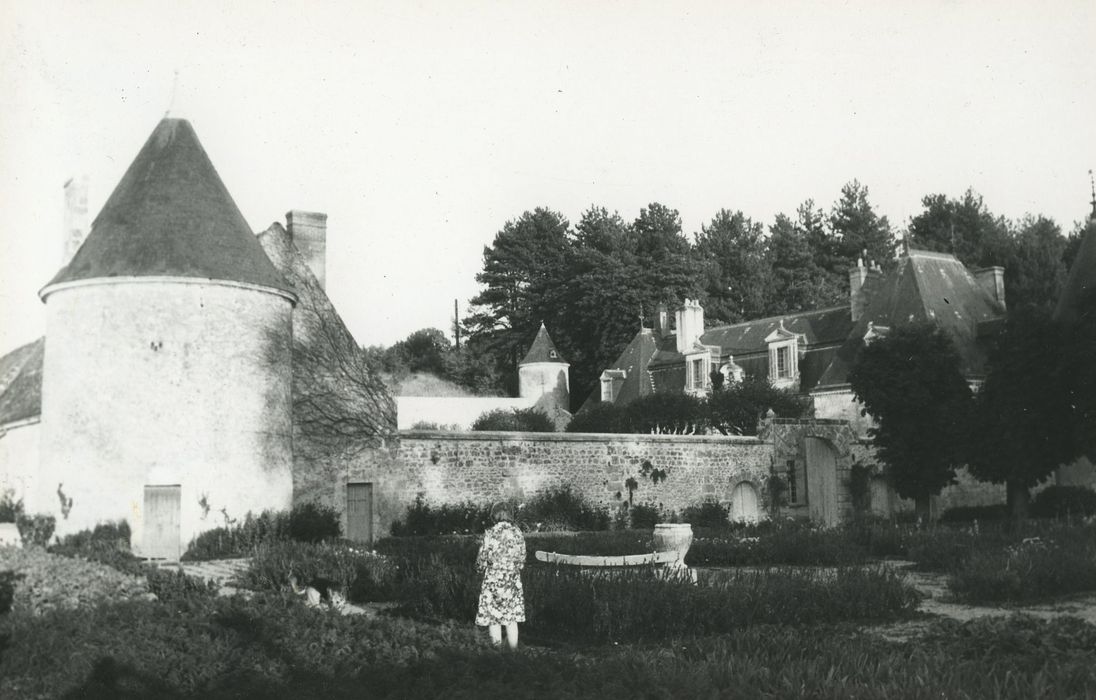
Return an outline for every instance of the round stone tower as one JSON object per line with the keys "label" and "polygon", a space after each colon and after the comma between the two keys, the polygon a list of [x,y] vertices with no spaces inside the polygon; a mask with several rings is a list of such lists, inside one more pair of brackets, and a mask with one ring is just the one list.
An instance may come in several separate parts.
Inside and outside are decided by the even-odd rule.
{"label": "round stone tower", "polygon": [[129,523],[135,553],[171,559],[196,533],[263,510],[289,508],[292,497],[291,388],[291,316],[296,295],[262,250],[187,121],[165,118],[154,130],[93,223],[89,235],[72,260],[40,293],[48,313],[42,389],[41,472],[35,507],[56,514],[58,535],[94,526],[98,522],[123,519]]}
{"label": "round stone tower", "polygon": [[530,349],[518,366],[519,380],[519,397],[535,400],[537,406],[546,411],[550,417],[556,418],[559,411],[567,412],[569,408],[569,364],[560,356],[545,327],[542,323]]}

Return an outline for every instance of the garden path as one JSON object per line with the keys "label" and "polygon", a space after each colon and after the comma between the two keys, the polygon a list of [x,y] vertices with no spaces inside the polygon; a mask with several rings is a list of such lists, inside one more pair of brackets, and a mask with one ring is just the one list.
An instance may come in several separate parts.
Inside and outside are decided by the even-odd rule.
{"label": "garden path", "polygon": [[891,561],[889,565],[902,569],[913,586],[925,596],[919,607],[919,611],[928,614],[930,618],[899,622],[869,627],[868,631],[890,640],[905,641],[920,636],[936,617],[945,617],[963,622],[984,616],[1003,617],[1018,613],[1046,619],[1070,615],[1096,625],[1096,594],[1091,593],[1064,597],[1052,602],[1008,606],[977,605],[955,602],[947,587],[947,575],[942,573],[915,571],[913,562]]}

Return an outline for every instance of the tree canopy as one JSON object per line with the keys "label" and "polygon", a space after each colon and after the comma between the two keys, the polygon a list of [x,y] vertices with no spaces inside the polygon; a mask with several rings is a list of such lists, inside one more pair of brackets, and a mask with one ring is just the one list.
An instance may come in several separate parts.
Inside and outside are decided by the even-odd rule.
{"label": "tree canopy", "polygon": [[893,329],[861,349],[849,373],[849,381],[855,395],[877,424],[869,429],[880,459],[889,466],[893,485],[899,496],[914,499],[919,516],[927,517],[929,498],[954,480],[956,468],[964,462],[964,427],[968,418],[971,391],[961,373],[959,356],[949,338],[933,324],[912,324]]}

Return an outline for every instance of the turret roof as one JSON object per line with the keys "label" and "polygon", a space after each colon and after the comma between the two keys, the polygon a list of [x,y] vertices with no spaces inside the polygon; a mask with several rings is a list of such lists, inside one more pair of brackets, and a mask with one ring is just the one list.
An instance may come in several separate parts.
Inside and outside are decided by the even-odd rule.
{"label": "turret roof", "polygon": [[1055,311],[1055,317],[1069,323],[1076,322],[1082,315],[1096,313],[1096,259],[1096,204],[1094,204],[1094,212],[1083,238],[1076,258],[1072,266]]}
{"label": "turret roof", "polygon": [[291,292],[289,284],[271,263],[217,173],[188,120],[165,118],[158,124],[95,219],[87,239],[67,266],[61,269],[42,292],[43,299],[51,286],[76,281],[116,277],[188,277],[245,283]]}
{"label": "turret roof", "polygon": [[532,345],[520,364],[528,364],[546,362],[567,364],[557,351],[548,333],[544,324],[542,323]]}

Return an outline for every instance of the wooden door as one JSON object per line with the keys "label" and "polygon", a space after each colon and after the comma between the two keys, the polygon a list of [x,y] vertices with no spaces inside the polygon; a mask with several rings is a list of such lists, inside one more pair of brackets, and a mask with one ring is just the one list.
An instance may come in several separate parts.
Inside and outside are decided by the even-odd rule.
{"label": "wooden door", "polygon": [[753,484],[749,482],[741,482],[734,487],[731,496],[730,521],[755,523],[759,520],[758,493]]}
{"label": "wooden door", "polygon": [[837,500],[837,477],[836,473],[837,457],[835,450],[829,442],[821,438],[805,437],[807,494],[810,517],[812,521],[828,527],[838,525]]}
{"label": "wooden door", "polygon": [[178,562],[181,552],[181,485],[146,485],[144,491],[144,519],[142,553],[146,558],[161,559]]}
{"label": "wooden door", "polygon": [[347,538],[353,541],[362,542],[371,546],[373,541],[373,483],[349,483],[347,487]]}

